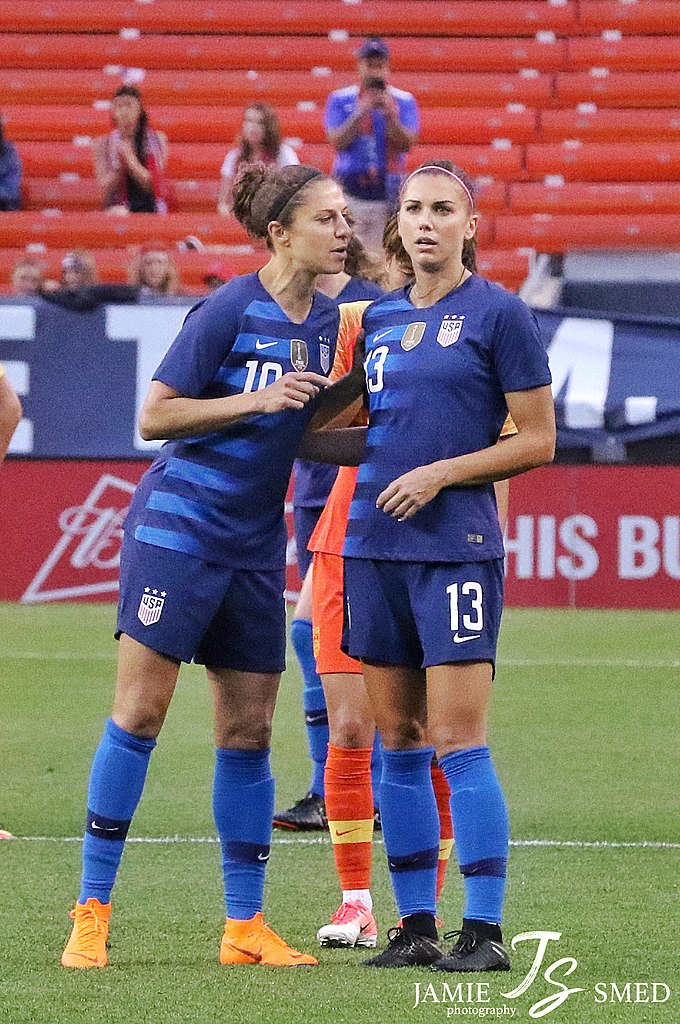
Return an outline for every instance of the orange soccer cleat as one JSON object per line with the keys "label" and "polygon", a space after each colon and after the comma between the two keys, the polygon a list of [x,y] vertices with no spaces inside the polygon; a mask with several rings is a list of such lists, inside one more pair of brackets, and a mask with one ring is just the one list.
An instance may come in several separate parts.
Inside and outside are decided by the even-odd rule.
{"label": "orange soccer cleat", "polygon": [[289,967],[318,964],[316,959],[292,948],[266,924],[265,925],[262,912],[245,921],[227,918],[220,949],[220,963],[224,965],[246,964],[262,966],[274,966]]}
{"label": "orange soccer cleat", "polygon": [[72,932],[61,958],[61,964],[66,967],[83,969],[106,966],[108,961],[107,950],[107,942],[111,909],[111,903],[103,904],[95,898],[90,898],[83,904],[77,903],[70,916],[74,923]]}

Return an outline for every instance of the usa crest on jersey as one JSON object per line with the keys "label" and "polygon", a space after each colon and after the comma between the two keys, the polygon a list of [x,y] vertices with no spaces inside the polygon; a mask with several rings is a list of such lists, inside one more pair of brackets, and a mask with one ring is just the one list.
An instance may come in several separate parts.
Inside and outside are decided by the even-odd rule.
{"label": "usa crest on jersey", "polygon": [[291,363],[297,372],[302,372],[307,368],[309,359],[307,346],[305,340],[291,339],[290,355]]}
{"label": "usa crest on jersey", "polygon": [[146,587],[141,599],[137,614],[140,621],[146,626],[150,626],[156,623],[160,618],[164,604],[166,595],[166,591],[161,591],[159,596],[157,589],[152,592],[149,587]]}
{"label": "usa crest on jersey", "polygon": [[437,342],[443,347],[448,347],[458,341],[462,328],[465,315],[446,315],[442,321],[437,336]]}
{"label": "usa crest on jersey", "polygon": [[319,336],[319,355],[321,367],[324,373],[328,373],[330,366],[330,359],[331,345],[329,339],[325,339],[321,336]]}

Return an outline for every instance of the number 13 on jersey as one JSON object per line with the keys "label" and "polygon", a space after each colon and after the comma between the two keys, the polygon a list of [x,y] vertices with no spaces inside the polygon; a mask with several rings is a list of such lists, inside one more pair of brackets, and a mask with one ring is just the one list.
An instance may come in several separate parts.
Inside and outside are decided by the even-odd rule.
{"label": "number 13 on jersey", "polygon": [[[476,633],[481,633],[484,625],[483,608],[483,589],[481,584],[475,581],[451,584],[445,589],[449,597],[450,625],[452,633],[457,634],[460,628]],[[469,608],[469,613],[462,609]]]}

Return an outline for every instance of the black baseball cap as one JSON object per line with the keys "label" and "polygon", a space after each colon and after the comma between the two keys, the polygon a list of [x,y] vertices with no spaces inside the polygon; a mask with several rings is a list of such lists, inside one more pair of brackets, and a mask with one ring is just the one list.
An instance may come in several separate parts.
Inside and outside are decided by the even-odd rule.
{"label": "black baseball cap", "polygon": [[378,37],[372,37],[365,40],[361,47],[357,52],[357,56],[362,59],[373,57],[380,57],[389,60],[390,56],[389,48],[383,39]]}

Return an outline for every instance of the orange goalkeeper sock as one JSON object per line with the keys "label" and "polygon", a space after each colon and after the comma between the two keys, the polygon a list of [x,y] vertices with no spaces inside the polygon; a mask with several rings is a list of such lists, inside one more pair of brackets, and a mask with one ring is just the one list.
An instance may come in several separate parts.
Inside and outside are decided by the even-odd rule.
{"label": "orange goalkeeper sock", "polygon": [[329,743],[324,778],[325,804],[337,871],[342,891],[370,889],[374,806],[371,779],[371,759],[372,749],[356,749],[342,748]]}
{"label": "orange goalkeeper sock", "polygon": [[432,780],[440,823],[440,838],[439,857],[437,867],[436,895],[438,900],[443,888],[448,864],[453,845],[453,827],[450,806],[450,788],[443,771],[437,761],[433,758],[431,770]]}

